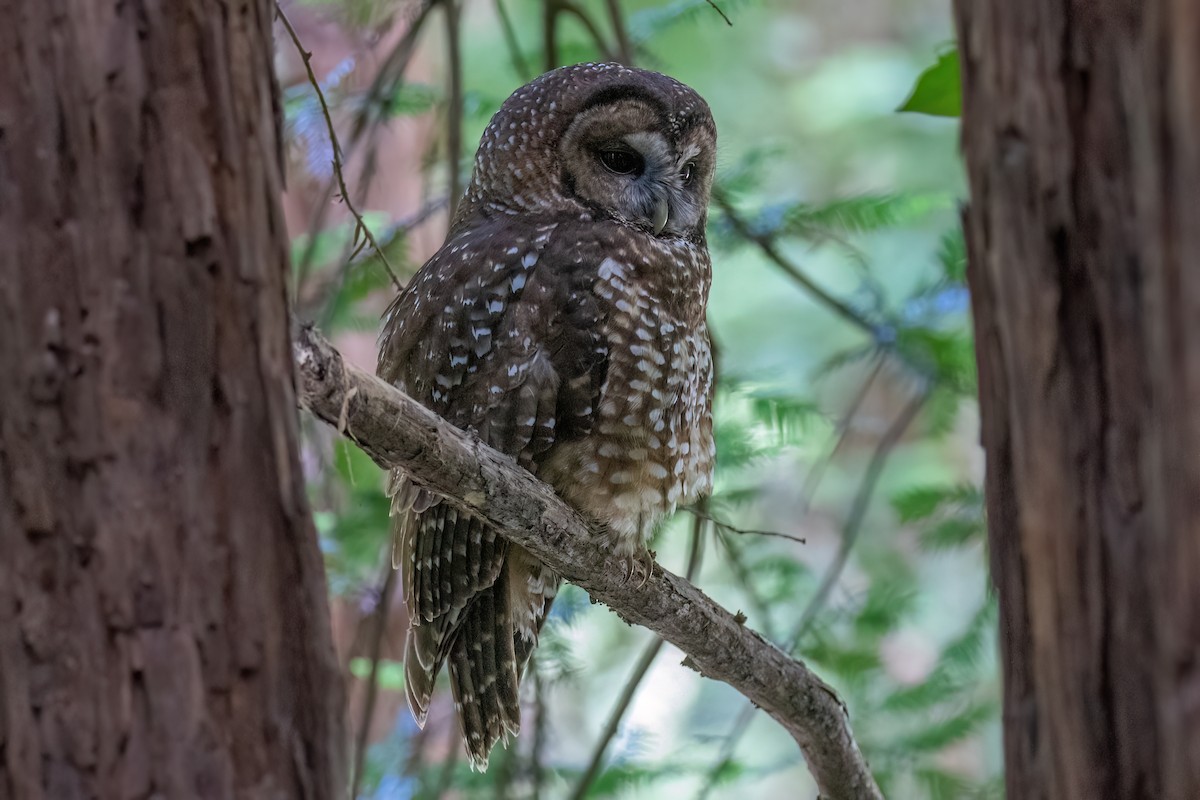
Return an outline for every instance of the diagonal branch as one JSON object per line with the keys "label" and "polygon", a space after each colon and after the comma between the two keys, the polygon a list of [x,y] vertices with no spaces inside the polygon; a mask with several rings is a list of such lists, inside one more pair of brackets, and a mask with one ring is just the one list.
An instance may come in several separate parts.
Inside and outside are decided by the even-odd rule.
{"label": "diagonal branch", "polygon": [[624,561],[603,549],[590,525],[556,496],[551,488],[473,436],[458,429],[376,377],[345,363],[333,347],[310,327],[298,329],[294,347],[301,405],[354,440],[379,466],[402,467],[428,490],[436,492],[487,520],[509,540],[520,545],[630,623],[648,628],[689,655],[685,662],[705,676],[728,683],[777,720],[799,744],[824,798],[831,800],[882,799],[848,724],[846,709],[833,690],[806,667],[763,638],[684,579],[657,566],[642,586],[624,579]]}

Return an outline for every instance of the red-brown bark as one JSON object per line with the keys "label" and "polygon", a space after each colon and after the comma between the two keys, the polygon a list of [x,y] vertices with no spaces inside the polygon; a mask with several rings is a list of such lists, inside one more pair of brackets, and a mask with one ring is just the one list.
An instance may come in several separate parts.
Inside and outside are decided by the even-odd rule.
{"label": "red-brown bark", "polygon": [[285,290],[287,240],[278,201],[281,187],[277,95],[272,74],[272,4],[267,0],[83,3],[64,0],[0,0],[0,332],[0,782],[0,798],[332,798],[344,791],[342,697],[330,640],[323,570],[300,473]]}
{"label": "red-brown bark", "polygon": [[1200,136],[1200,5],[1179,0],[956,0],[964,92],[964,145],[972,196],[965,215],[977,340],[993,572],[1001,603],[1007,791],[1010,798],[1194,800],[1200,791],[1200,410]]}

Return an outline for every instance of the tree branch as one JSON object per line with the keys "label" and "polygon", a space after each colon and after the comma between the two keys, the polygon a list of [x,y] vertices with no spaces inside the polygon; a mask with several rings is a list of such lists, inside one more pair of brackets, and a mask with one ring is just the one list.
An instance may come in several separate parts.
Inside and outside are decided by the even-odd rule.
{"label": "tree branch", "polygon": [[333,174],[340,189],[343,202],[356,221],[355,240],[360,234],[374,249],[397,291],[401,291],[403,287],[386,256],[358,210],[354,206],[344,178],[344,170],[343,155],[329,107],[319,82],[311,66],[312,53],[304,47],[289,19],[277,1],[275,7],[276,14],[282,23],[302,59],[309,82],[317,96],[322,111],[331,145]]}
{"label": "tree branch", "polygon": [[[662,647],[664,640],[656,636],[644,650],[620,695],[596,744],[589,762],[571,795],[571,800],[584,800],[592,784],[600,774],[604,755],[610,743],[616,735],[641,683],[645,677]],[[685,576],[688,581],[693,581],[701,563],[704,549],[703,529],[704,519],[697,515],[693,520],[692,539]]]}
{"label": "tree branch", "polygon": [[776,719],[798,743],[826,800],[883,798],[849,729],[845,707],[832,689],[806,667],[750,629],[684,579],[655,566],[645,583],[625,580],[625,563],[600,545],[593,527],[555,495],[552,489],[472,435],[459,430],[380,379],[347,364],[325,339],[309,326],[298,330],[294,346],[300,404],[356,442],[379,466],[404,468],[421,485],[489,521],[504,535],[612,609],[627,622],[648,628],[689,655],[684,662],[705,676],[728,683]]}
{"label": "tree branch", "polygon": [[462,193],[461,177],[463,108],[463,93],[461,40],[459,8],[456,0],[441,0],[445,16],[447,43],[447,57],[449,61],[447,132],[447,154],[449,217],[452,222]]}
{"label": "tree branch", "polygon": [[778,248],[773,236],[758,230],[739,214],[725,194],[718,189],[713,192],[712,201],[722,212],[734,231],[741,237],[757,246],[768,259],[821,303],[848,322],[866,332],[875,340],[880,340],[880,327],[859,311],[818,285],[813,279],[785,257]]}
{"label": "tree branch", "polygon": [[350,798],[354,800],[358,796],[362,778],[368,740],[378,694],[378,674],[381,661],[382,646],[386,631],[392,597],[397,581],[397,570],[387,569],[373,614],[375,624],[370,645],[370,670],[367,681],[362,715],[355,742],[353,767]]}

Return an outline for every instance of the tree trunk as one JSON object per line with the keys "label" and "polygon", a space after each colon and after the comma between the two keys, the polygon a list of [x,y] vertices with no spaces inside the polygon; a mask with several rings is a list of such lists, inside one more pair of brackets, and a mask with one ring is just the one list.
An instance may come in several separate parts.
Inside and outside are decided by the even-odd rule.
{"label": "tree trunk", "polygon": [[0,0],[0,430],[0,799],[15,800],[93,798],[333,798],[343,791],[342,695],[330,640],[323,569],[300,475],[285,288],[287,240],[279,208],[281,174],[269,0],[92,3],[64,0]]}
{"label": "tree trunk", "polygon": [[977,341],[993,572],[1000,598],[1008,797],[1021,800],[1196,799],[1200,793],[1200,7],[1189,0],[956,0],[964,92],[964,142],[972,199],[965,214]]}

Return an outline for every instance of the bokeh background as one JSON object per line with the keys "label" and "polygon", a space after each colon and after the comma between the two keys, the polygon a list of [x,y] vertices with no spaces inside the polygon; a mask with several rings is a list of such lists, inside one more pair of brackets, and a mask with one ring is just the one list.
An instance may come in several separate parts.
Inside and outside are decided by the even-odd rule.
{"label": "bokeh background", "polygon": [[[944,97],[911,97],[920,76],[953,44],[949,5],[943,0],[716,0],[721,12],[704,0],[296,0],[280,3],[289,24],[277,23],[277,69],[283,88],[296,313],[318,323],[353,362],[373,370],[380,314],[401,283],[440,245],[447,225],[448,195],[466,180],[474,148],[491,114],[512,90],[554,64],[617,58],[669,73],[707,97],[720,130],[718,192],[709,221],[715,274],[708,316],[719,350],[717,481],[715,495],[701,515],[683,510],[663,526],[653,545],[662,564],[683,573],[756,629],[803,659],[842,694],[861,745],[889,798],[979,798],[1002,796],[997,660],[983,533],[974,368],[958,209],[964,190],[954,118],[898,110],[946,112]],[[306,432],[305,461],[328,569],[337,643],[349,685],[355,793],[361,798],[813,798],[817,794],[795,744],[781,728],[732,690],[681,666],[682,653],[627,625],[572,586],[561,592],[526,680],[524,732],[479,775],[462,760],[448,689],[437,697],[425,730],[417,730],[404,703],[402,659],[407,619],[389,564],[389,523],[381,471],[351,446],[316,426]]]}

